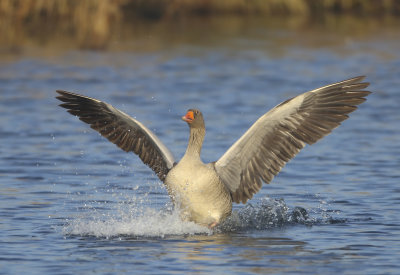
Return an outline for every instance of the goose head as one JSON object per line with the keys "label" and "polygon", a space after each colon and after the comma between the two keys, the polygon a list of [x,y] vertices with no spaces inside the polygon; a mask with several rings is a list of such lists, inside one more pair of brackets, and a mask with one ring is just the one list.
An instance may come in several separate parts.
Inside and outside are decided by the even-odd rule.
{"label": "goose head", "polygon": [[205,125],[202,113],[199,110],[195,109],[189,109],[186,114],[186,115],[182,117],[182,120],[188,123],[189,127],[192,128],[205,128]]}

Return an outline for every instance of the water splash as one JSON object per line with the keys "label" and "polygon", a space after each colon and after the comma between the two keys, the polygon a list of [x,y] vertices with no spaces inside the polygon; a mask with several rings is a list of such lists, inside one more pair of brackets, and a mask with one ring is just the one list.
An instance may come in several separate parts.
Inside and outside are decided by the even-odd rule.
{"label": "water splash", "polygon": [[178,211],[174,210],[170,211],[147,208],[138,215],[132,215],[126,212],[120,212],[113,215],[102,215],[98,214],[94,215],[89,213],[71,220],[64,226],[63,231],[64,235],[76,235],[87,236],[104,237],[109,238],[123,235],[133,237],[159,237],[163,238],[168,235],[182,235],[209,234],[213,233],[208,228],[198,225],[193,222],[187,222],[180,219]]}
{"label": "water splash", "polygon": [[308,217],[308,213],[304,208],[296,207],[292,210],[288,207],[283,199],[272,199],[267,197],[253,205],[252,203],[247,203],[242,209],[233,212],[231,216],[219,226],[218,230],[224,232],[235,232],[247,230],[261,230],[295,224],[306,224],[312,222]]}
{"label": "water splash", "polygon": [[321,224],[341,223],[346,221],[342,219],[338,220],[324,213],[318,218],[310,217],[308,211],[301,207],[295,207],[292,209],[288,207],[283,199],[272,199],[267,197],[254,204],[248,202],[244,207],[233,211],[232,215],[214,230],[199,225],[192,222],[182,221],[177,210],[167,207],[163,209],[143,208],[137,206],[127,205],[131,208],[121,208],[108,214],[94,209],[69,220],[63,228],[64,235],[73,235],[103,237],[107,238],[121,236],[138,237],[136,238],[149,237],[163,237],[174,235],[196,235],[201,234],[210,235],[215,233],[234,232],[241,232],[249,230],[264,230],[268,229],[294,225],[303,225],[310,226]]}

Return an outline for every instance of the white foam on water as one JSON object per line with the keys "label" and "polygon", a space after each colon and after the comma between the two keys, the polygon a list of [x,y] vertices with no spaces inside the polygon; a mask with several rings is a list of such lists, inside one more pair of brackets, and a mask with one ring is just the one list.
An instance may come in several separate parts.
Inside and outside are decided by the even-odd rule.
{"label": "white foam on water", "polygon": [[104,215],[97,213],[87,213],[68,221],[63,230],[64,235],[76,235],[87,236],[104,237],[109,238],[123,235],[127,236],[148,237],[164,237],[168,235],[183,235],[206,234],[212,234],[212,231],[205,227],[198,225],[193,222],[181,221],[178,211],[168,211],[145,208],[140,215],[131,215],[125,212],[118,212],[111,215]]}

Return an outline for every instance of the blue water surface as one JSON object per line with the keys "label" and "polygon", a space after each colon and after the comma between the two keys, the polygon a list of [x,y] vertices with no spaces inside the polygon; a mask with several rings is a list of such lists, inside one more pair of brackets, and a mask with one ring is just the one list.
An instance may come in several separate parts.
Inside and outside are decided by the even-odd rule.
{"label": "blue water surface", "polygon": [[[197,45],[186,43],[152,51],[68,51],[52,56],[23,55],[0,64],[0,273],[7,274],[121,274],[125,273],[156,274],[258,274],[275,273],[334,274],[395,274],[400,272],[400,87],[400,52],[395,42],[372,37],[361,40],[344,41],[332,47],[293,44],[278,50],[264,41],[275,39],[270,36],[232,38],[217,45]],[[57,105],[55,89],[61,89],[73,91],[103,100],[131,115],[152,129],[179,159],[183,154],[188,140],[188,127],[179,119],[189,107],[202,109],[206,123],[207,133],[202,153],[204,161],[216,161],[256,119],[275,105],[302,92],[358,75],[367,75],[372,93],[356,112],[329,136],[312,146],[308,146],[284,168],[276,178],[245,205],[235,205],[232,217],[217,230],[213,231],[189,222],[182,222],[172,207],[164,186],[147,166],[133,154],[124,152]]]}

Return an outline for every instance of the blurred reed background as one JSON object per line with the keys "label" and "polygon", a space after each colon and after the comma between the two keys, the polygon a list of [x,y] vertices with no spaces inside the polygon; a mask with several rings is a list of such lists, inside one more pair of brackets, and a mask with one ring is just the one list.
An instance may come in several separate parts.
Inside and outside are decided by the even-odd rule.
{"label": "blurred reed background", "polygon": [[350,25],[353,30],[359,28],[361,32],[368,24],[378,28],[382,22],[393,22],[400,13],[400,0],[252,0],[97,0],[0,0],[0,53],[5,54],[22,52],[27,46],[43,47],[49,45],[67,48],[92,49],[106,49],[113,46],[109,44],[125,38],[138,39],[145,33],[157,31],[165,37],[184,27],[189,20],[203,24],[213,29],[223,29],[229,32],[240,32],[243,22],[254,21],[267,25],[282,24],[290,28],[303,28],[319,26],[347,29]]}

